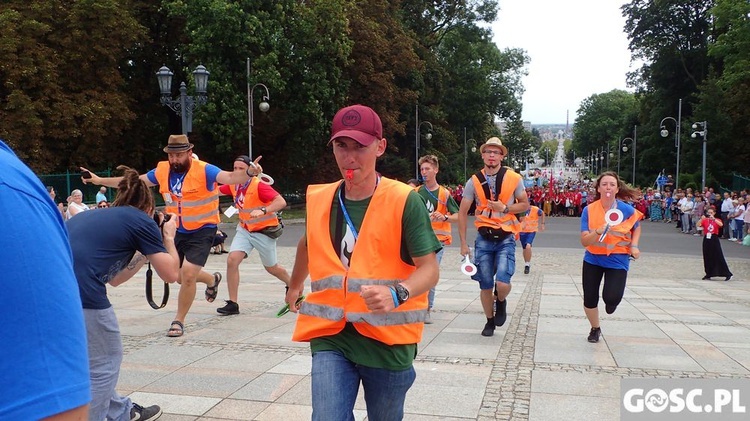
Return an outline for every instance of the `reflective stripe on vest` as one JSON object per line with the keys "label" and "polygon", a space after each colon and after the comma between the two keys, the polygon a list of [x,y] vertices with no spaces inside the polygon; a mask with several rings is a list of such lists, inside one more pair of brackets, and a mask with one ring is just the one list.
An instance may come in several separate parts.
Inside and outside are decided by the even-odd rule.
{"label": "reflective stripe on vest", "polygon": [[183,180],[181,189],[182,197],[178,197],[171,192],[169,183],[170,169],[169,161],[162,161],[157,164],[155,174],[159,187],[159,192],[165,197],[168,193],[173,202],[165,204],[165,212],[176,214],[182,227],[188,230],[195,230],[209,224],[218,224],[220,220],[218,208],[219,204],[219,193],[216,183],[213,190],[209,191],[206,186],[206,167],[207,163],[199,160],[192,160],[190,167]]}
{"label": "reflective stripe on vest", "polygon": [[330,231],[332,202],[341,183],[309,186],[307,192],[307,217],[306,232],[308,256],[308,269],[310,273],[312,291],[302,303],[293,336],[294,341],[308,341],[313,338],[334,335],[343,329],[347,321],[351,322],[357,331],[362,335],[389,345],[400,344],[412,344],[420,342],[427,308],[427,292],[411,298],[399,307],[383,315],[371,314],[360,294],[363,285],[392,285],[408,278],[415,268],[401,260],[401,223],[382,224],[382,221],[402,221],[406,199],[412,190],[405,184],[382,177],[371,200],[359,231],[360,235],[352,251],[348,271],[343,265],[332,244]]}
{"label": "reflective stripe on vest", "polygon": [[341,276],[330,276],[311,282],[311,288],[312,292],[316,292],[321,291],[327,289],[343,289],[344,278]]}
{"label": "reflective stripe on vest", "polygon": [[[477,204],[475,212],[475,227],[478,228],[485,226],[493,228],[499,228],[505,231],[515,234],[520,232],[520,224],[515,215],[510,213],[501,213],[492,211],[488,206],[488,199],[485,195],[483,186],[476,175],[473,175],[471,179],[477,196]],[[502,202],[507,206],[512,205],[511,201],[514,196],[514,191],[522,177],[510,169],[508,169],[504,175],[498,200]],[[486,177],[484,168],[482,172]]]}
{"label": "reflective stripe on vest", "polygon": [[[635,224],[641,219],[643,215],[640,211],[633,209],[633,214],[626,220],[615,226],[611,226],[606,235],[603,242],[599,242],[597,236],[597,242],[585,248],[591,253],[598,255],[623,254],[631,254],[630,246],[632,234],[631,232]],[[586,207],[588,214],[588,227],[590,232],[594,232],[605,224],[605,212],[601,205],[601,201],[597,200]],[[617,208],[622,208],[628,205],[623,202],[617,201]]]}

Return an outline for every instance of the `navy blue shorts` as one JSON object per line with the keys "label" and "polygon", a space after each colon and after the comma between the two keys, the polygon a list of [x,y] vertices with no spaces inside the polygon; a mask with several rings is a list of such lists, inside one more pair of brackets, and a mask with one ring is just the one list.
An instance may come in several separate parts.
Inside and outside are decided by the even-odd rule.
{"label": "navy blue shorts", "polygon": [[521,233],[519,234],[519,238],[521,243],[522,249],[526,249],[526,245],[530,245],[532,244],[536,234],[536,232],[526,233]]}

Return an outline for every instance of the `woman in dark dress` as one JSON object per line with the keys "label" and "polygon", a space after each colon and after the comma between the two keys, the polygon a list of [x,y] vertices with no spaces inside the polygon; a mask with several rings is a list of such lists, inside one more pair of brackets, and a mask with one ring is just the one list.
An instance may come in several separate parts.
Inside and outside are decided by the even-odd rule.
{"label": "woman in dark dress", "polygon": [[703,229],[703,240],[702,247],[705,275],[702,279],[707,281],[712,277],[725,277],[725,281],[729,281],[733,275],[729,269],[722,251],[720,241],[721,229],[723,225],[721,220],[715,218],[715,207],[711,206],[707,211],[707,216],[700,219],[700,225]]}

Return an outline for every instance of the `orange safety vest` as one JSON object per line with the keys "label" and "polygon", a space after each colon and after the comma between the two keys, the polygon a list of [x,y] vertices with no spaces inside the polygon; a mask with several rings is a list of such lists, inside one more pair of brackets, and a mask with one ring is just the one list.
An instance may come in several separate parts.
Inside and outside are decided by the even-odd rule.
{"label": "orange safety vest", "polygon": [[[597,242],[592,245],[585,247],[590,253],[598,255],[623,254],[631,254],[630,244],[632,235],[631,231],[636,223],[643,217],[642,213],[635,208],[632,216],[619,224],[610,227],[603,241],[599,242],[597,236]],[[600,203],[600,199],[586,206],[588,210],[588,224],[589,230],[591,233],[605,224],[605,212]]]}
{"label": "orange safety vest", "polygon": [[250,232],[254,232],[259,231],[267,227],[271,227],[279,225],[278,217],[276,212],[266,214],[254,219],[249,215],[253,211],[269,204],[260,200],[258,192],[258,188],[260,180],[256,177],[251,178],[247,187],[244,192],[244,200],[240,203],[237,199],[237,195],[240,185],[229,185],[235,203],[235,207],[239,210],[239,219],[243,228]]}
{"label": "orange safety vest", "polygon": [[[520,231],[520,223],[514,214],[510,213],[501,213],[493,211],[488,207],[488,202],[489,198],[486,197],[481,183],[475,173],[471,178],[478,201],[475,212],[475,227],[479,228],[483,226],[494,228],[498,228],[517,235]],[[512,205],[511,201],[515,190],[522,177],[509,168],[504,175],[500,193],[498,200],[502,202],[508,206]],[[485,170],[481,169],[482,174],[486,175]]]}
{"label": "orange safety vest", "polygon": [[178,197],[171,192],[169,182],[170,166],[168,161],[159,162],[156,167],[155,174],[159,187],[159,191],[165,198],[165,212],[176,214],[182,226],[189,231],[199,229],[208,224],[216,224],[220,222],[219,209],[219,193],[216,183],[212,192],[206,188],[206,181],[205,168],[208,163],[198,160],[192,160],[190,168],[182,181],[181,193],[183,197]]}
{"label": "orange safety vest", "polygon": [[[450,245],[452,242],[451,222],[439,220],[440,221],[431,221],[431,225],[436,236],[443,245]],[[445,215],[449,214],[447,207],[447,202],[449,195],[448,190],[442,186],[439,186],[437,200],[437,205],[435,210]],[[423,185],[414,189],[417,191],[422,188],[426,189],[428,188]],[[432,197],[430,193],[427,194]]]}
{"label": "orange safety vest", "polygon": [[306,233],[309,271],[311,280],[311,292],[301,305],[292,339],[296,341],[308,341],[314,338],[338,334],[350,321],[360,334],[389,345],[400,344],[412,344],[420,342],[427,312],[427,292],[410,298],[395,309],[383,314],[375,314],[369,311],[360,295],[361,285],[394,285],[407,279],[416,268],[401,260],[402,218],[407,197],[412,189],[400,182],[381,177],[363,220],[357,241],[352,251],[349,270],[344,267],[332,244],[330,232],[332,203],[341,183],[309,186],[307,190],[307,216]]}
{"label": "orange safety vest", "polygon": [[529,209],[528,213],[521,224],[521,232],[527,233],[538,232],[539,212],[539,207],[531,205]]}

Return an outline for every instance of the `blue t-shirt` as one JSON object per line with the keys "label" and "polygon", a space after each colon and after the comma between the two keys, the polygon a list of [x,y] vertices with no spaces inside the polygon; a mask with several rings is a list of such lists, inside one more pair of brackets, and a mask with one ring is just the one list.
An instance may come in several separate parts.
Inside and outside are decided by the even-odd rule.
{"label": "blue t-shirt", "polygon": [[78,283],[83,309],[105,309],[111,307],[106,291],[106,283],[117,275],[132,259],[136,251],[146,255],[162,252],[166,252],[158,225],[144,212],[129,206],[98,209],[88,212],[83,212],[70,219],[66,223],[68,229],[73,257],[75,273]]}
{"label": "blue t-shirt", "polygon": [[[629,254],[617,254],[613,253],[609,255],[599,255],[593,254],[586,250],[584,257],[585,262],[606,268],[615,269],[620,269],[629,270]],[[629,219],[636,211],[634,207],[618,199],[616,201],[617,205],[617,209],[623,213],[623,221]],[[588,218],[589,208],[591,205],[600,206],[595,202],[584,208],[581,217],[581,232],[590,231]],[[641,222],[636,222],[632,229],[637,228]]]}
{"label": "blue t-shirt", "polygon": [[3,302],[0,306],[0,339],[0,420],[36,420],[85,405],[91,400],[85,325],[66,232],[60,212],[35,174],[19,160],[6,144],[0,141],[0,212],[7,222],[0,225],[0,278],[2,282]]}
{"label": "blue t-shirt", "polygon": [[[216,166],[211,164],[206,164],[205,168],[206,184],[207,191],[213,191],[217,183],[216,178],[217,176],[222,170]],[[178,174],[170,170],[169,179],[171,193],[177,197],[181,196],[182,181],[187,173]],[[204,224],[201,228],[194,230],[188,230],[183,227],[181,219],[177,231],[183,233],[190,233],[204,228],[211,227],[216,228],[216,224]],[[152,169],[147,174],[148,180],[154,184],[159,185],[155,173],[156,169]]]}

